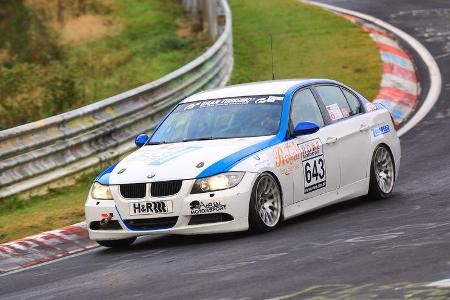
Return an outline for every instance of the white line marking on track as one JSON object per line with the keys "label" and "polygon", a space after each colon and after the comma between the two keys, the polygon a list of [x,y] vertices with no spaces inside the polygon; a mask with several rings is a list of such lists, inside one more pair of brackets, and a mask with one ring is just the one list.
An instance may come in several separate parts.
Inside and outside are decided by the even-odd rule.
{"label": "white line marking on track", "polygon": [[298,1],[318,6],[327,9],[354,16],[371,22],[394,34],[410,45],[420,56],[426,65],[430,74],[430,88],[427,95],[419,109],[413,116],[398,132],[398,135],[401,136],[410,130],[416,125],[429,113],[440,96],[442,85],[442,80],[439,68],[435,60],[428,50],[417,40],[413,37],[400,29],[392,25],[373,16],[351,10],[345,9],[335,6],[307,0],[298,0]]}
{"label": "white line marking on track", "polygon": [[401,235],[405,233],[403,232],[396,232],[394,233],[382,234],[367,236],[362,236],[349,239],[345,240],[345,242],[351,243],[360,242],[379,241],[391,239],[396,238]]}
{"label": "white line marking on track", "polygon": [[438,281],[437,281],[429,283],[430,284],[424,285],[427,287],[431,287],[446,288],[450,288],[450,279],[446,279]]}
{"label": "white line marking on track", "polygon": [[227,271],[235,269],[239,267],[245,266],[256,263],[264,261],[270,260],[277,257],[287,255],[287,252],[283,252],[281,253],[276,253],[261,255],[257,255],[249,258],[243,261],[235,262],[224,264],[216,265],[204,268],[205,269],[198,269],[190,272],[182,273],[182,275],[192,275],[207,274]]}

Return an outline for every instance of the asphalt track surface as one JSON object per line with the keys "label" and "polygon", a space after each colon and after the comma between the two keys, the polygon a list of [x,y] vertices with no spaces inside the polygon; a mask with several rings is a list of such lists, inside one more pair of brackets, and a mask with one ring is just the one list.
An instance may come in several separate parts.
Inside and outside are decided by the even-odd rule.
{"label": "asphalt track surface", "polygon": [[[425,287],[430,283],[450,278],[450,8],[450,0],[411,0],[407,1],[377,0],[352,0],[348,1],[322,1],[327,3],[373,15],[398,27],[418,39],[432,54],[440,67],[443,83],[440,99],[424,120],[402,137],[402,160],[401,171],[393,197],[382,201],[367,201],[358,199],[314,212],[286,222],[276,231],[262,235],[251,235],[246,233],[204,236],[177,236],[140,238],[128,251],[117,251],[100,248],[45,265],[0,277],[0,299],[118,299],[122,298],[161,299],[257,299],[279,297],[283,299],[319,296],[330,299],[411,298],[449,299],[450,288]],[[424,96],[429,86],[427,71],[417,55],[412,52],[417,65]]]}

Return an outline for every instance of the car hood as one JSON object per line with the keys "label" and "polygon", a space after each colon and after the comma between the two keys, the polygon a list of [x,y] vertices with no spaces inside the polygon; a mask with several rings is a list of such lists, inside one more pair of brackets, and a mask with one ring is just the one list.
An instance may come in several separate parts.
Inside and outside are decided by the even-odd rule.
{"label": "car hood", "polygon": [[266,140],[271,136],[264,137],[257,137],[200,141],[152,145],[148,145],[141,148],[128,156],[116,165],[110,175],[109,180],[109,184],[119,184],[162,181],[180,179],[189,179],[196,178],[200,173],[211,165],[226,157],[250,146]]}

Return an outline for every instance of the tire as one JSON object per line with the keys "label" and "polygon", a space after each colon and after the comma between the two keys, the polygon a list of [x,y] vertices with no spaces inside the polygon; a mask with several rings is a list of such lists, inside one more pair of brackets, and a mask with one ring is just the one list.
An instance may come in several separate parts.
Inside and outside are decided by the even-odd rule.
{"label": "tire", "polygon": [[129,247],[136,239],[136,237],[131,238],[116,240],[102,240],[96,241],[98,244],[104,247],[112,248],[116,249],[125,248]]}
{"label": "tire", "polygon": [[385,199],[391,196],[395,181],[395,165],[393,157],[388,147],[384,145],[379,145],[375,150],[372,158],[370,172],[370,178],[369,191],[368,195],[370,199]]}
{"label": "tire", "polygon": [[268,173],[263,173],[256,180],[252,190],[249,206],[249,227],[251,231],[263,233],[270,231],[276,228],[280,223],[282,219],[282,196],[280,188],[274,177]]}

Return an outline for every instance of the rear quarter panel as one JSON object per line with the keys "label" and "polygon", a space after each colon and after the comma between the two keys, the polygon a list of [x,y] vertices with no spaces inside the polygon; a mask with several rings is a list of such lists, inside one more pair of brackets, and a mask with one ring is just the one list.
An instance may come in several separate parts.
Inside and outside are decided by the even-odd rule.
{"label": "rear quarter panel", "polygon": [[371,128],[369,132],[369,137],[371,142],[370,157],[367,167],[370,172],[371,159],[375,150],[380,144],[384,144],[388,146],[394,158],[395,164],[395,173],[396,179],[399,172],[401,156],[401,148],[400,141],[390,115],[389,111],[385,109],[380,109],[367,113],[366,112],[367,121]]}

